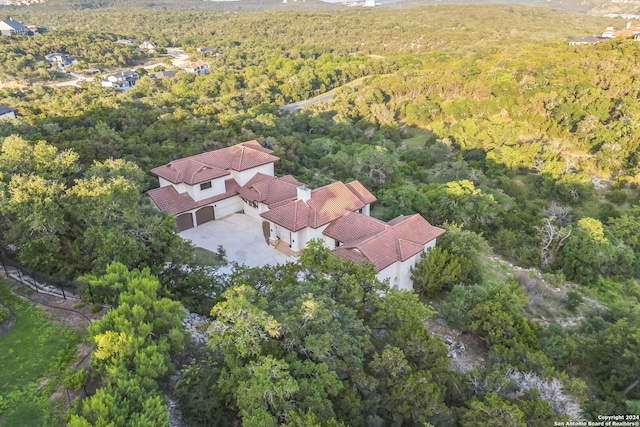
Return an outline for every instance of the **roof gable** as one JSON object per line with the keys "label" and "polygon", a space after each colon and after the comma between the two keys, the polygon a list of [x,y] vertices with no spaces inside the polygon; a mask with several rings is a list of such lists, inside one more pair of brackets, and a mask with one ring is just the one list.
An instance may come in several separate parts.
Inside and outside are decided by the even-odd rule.
{"label": "roof gable", "polygon": [[229,174],[229,170],[242,171],[277,161],[278,157],[271,155],[272,151],[263,147],[256,141],[250,141],[236,145],[173,161],[166,165],[154,168],[150,172],[173,183],[187,183],[191,185],[224,176]]}
{"label": "roof gable", "polygon": [[176,189],[171,185],[150,190],[144,194],[150,197],[160,210],[173,214],[178,214],[228,198],[237,195],[240,187],[234,179],[229,179],[225,181],[225,192],[211,197],[196,201],[187,193],[178,193]]}
{"label": "roof gable", "polygon": [[241,196],[245,199],[264,203],[268,206],[278,204],[284,201],[294,201],[297,196],[297,187],[302,184],[289,175],[281,178],[273,177],[262,174],[256,174],[240,191]]}
{"label": "roof gable", "polygon": [[387,223],[385,229],[380,233],[349,242],[332,251],[341,256],[345,256],[350,259],[364,257],[374,264],[375,270],[379,272],[395,262],[403,262],[423,251],[426,244],[443,234],[445,230],[431,225],[418,214],[410,216],[400,216]]}
{"label": "roof gable", "polygon": [[340,242],[351,242],[376,235],[385,231],[389,226],[382,221],[377,219],[363,214],[348,212],[340,218],[334,221],[324,230],[323,234]]}

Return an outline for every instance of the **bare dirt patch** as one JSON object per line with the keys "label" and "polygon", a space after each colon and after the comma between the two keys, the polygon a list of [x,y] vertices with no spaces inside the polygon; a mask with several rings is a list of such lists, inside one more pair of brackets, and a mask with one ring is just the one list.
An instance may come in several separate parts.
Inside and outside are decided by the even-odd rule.
{"label": "bare dirt patch", "polygon": [[454,329],[447,325],[445,321],[441,319],[429,319],[425,321],[425,325],[430,332],[438,335],[442,338],[449,350],[450,365],[450,369],[462,373],[470,370],[476,366],[484,366],[488,349],[485,343],[477,337]]}

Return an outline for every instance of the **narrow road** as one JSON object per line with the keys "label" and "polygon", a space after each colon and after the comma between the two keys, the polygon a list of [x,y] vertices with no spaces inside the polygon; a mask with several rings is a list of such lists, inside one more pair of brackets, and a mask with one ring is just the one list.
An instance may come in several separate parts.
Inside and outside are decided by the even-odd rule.
{"label": "narrow road", "polygon": [[279,107],[281,110],[288,111],[293,111],[304,108],[309,105],[313,105],[328,101],[334,98],[336,92],[343,87],[347,87],[354,88],[362,85],[364,80],[371,76],[365,76],[327,92],[318,96],[286,105]]}
{"label": "narrow road", "polygon": [[[171,62],[173,66],[181,68],[189,60],[189,55],[179,48],[167,48],[167,53],[172,56]],[[75,78],[74,79],[52,84],[49,86],[78,86],[79,81],[94,81],[94,77],[87,77],[77,73],[70,72],[69,75]],[[159,65],[162,65],[162,58],[158,62],[158,58],[154,58],[144,64],[134,68],[152,69]],[[126,67],[112,70],[111,69],[108,73],[97,75],[101,77],[121,71],[129,71],[133,67]]]}

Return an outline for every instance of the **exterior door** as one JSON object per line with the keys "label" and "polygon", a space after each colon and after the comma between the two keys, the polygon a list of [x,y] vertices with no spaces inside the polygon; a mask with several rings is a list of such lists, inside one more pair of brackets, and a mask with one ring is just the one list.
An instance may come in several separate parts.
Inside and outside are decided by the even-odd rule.
{"label": "exterior door", "polygon": [[214,220],[215,218],[214,210],[213,206],[206,206],[196,211],[196,221],[197,225],[200,225]]}
{"label": "exterior door", "polygon": [[267,221],[263,221],[262,224],[262,229],[265,240],[267,244],[269,244],[270,234],[270,223]]}
{"label": "exterior door", "polygon": [[181,232],[187,229],[193,228],[194,227],[192,214],[190,213],[186,213],[184,214],[178,215],[176,218],[176,224],[179,232]]}

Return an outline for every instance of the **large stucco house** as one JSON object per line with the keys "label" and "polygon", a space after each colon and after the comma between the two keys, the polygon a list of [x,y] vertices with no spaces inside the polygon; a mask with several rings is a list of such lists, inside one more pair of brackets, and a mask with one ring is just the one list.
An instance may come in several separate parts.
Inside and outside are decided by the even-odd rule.
{"label": "large stucco house", "polygon": [[159,179],[160,187],[146,192],[158,208],[176,216],[177,228],[181,231],[236,213],[243,213],[260,222],[266,240],[269,244],[294,257],[313,239],[319,239],[336,255],[358,262],[368,261],[373,264],[380,279],[389,279],[390,285],[405,289],[412,289],[410,270],[420,258],[421,253],[435,246],[437,237],[443,234],[445,230],[431,225],[419,215],[401,216],[387,222],[369,216],[371,203],[377,200],[360,182],[354,181],[346,184],[340,181],[312,190],[291,176],[275,177],[274,164],[279,158],[255,141],[248,141],[240,144],[186,158],[176,160],[151,170]]}

